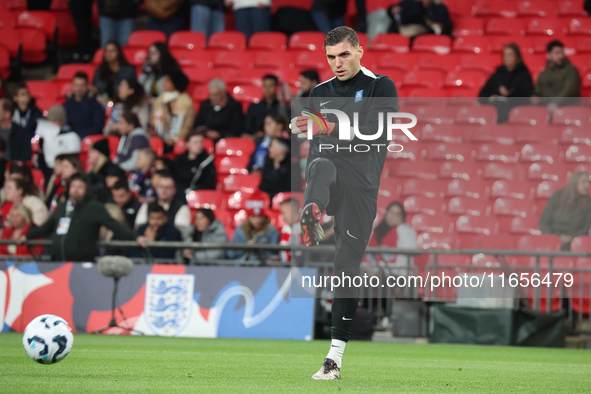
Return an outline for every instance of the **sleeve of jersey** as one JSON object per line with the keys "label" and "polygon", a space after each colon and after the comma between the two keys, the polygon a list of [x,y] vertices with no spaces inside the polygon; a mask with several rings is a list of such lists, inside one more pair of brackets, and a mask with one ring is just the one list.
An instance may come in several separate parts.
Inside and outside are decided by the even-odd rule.
{"label": "sleeve of jersey", "polygon": [[382,113],[382,122],[383,132],[386,132],[387,128],[387,113],[398,112],[400,108],[398,102],[398,96],[396,87],[393,81],[387,77],[382,77],[377,83],[372,96],[367,98],[373,100],[366,118],[368,121],[359,124],[359,133],[363,135],[370,136],[375,135],[380,127],[379,120],[379,114]]}

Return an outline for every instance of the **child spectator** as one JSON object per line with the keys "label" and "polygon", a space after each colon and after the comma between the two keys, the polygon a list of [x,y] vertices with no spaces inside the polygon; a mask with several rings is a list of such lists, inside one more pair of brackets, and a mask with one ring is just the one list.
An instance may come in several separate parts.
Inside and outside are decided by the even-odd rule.
{"label": "child spectator", "polygon": [[214,154],[210,155],[204,148],[204,139],[203,135],[195,130],[191,130],[187,137],[187,151],[175,158],[174,163],[174,170],[175,180],[180,187],[187,193],[193,190],[215,189],[216,183],[216,169],[214,165]]}
{"label": "child spectator", "polygon": [[150,148],[144,148],[139,151],[136,163],[136,169],[130,173],[128,178],[129,184],[131,190],[142,203],[146,201],[141,201],[154,195],[153,190],[149,193],[152,186],[151,180],[153,164],[156,158],[156,153]]}
{"label": "child spectator", "polygon": [[[248,217],[242,225],[236,228],[232,241],[232,243],[243,244],[277,244],[279,240],[279,234],[266,215],[265,211],[261,204],[261,208],[253,208],[246,210]],[[235,250],[228,250],[226,253],[229,258],[236,260],[257,260],[257,255],[256,251]],[[269,251],[264,256],[269,257],[276,253]]]}
{"label": "child spectator", "polygon": [[[216,220],[214,213],[211,209],[205,208],[200,208],[196,210],[194,226],[187,228],[183,234],[183,242],[216,243],[228,243],[228,237],[222,223]],[[197,250],[185,249],[183,252],[183,257],[189,260],[189,264],[201,263],[224,258],[225,254],[223,250],[219,249],[207,249]]]}
{"label": "child spectator", "polygon": [[144,129],[148,128],[149,114],[148,106],[145,101],[146,97],[143,88],[135,78],[122,79],[118,86],[117,95],[114,100],[114,106],[109,118],[103,130],[104,134],[108,134],[119,135],[119,121],[124,111],[129,111],[137,115],[140,125]]}
{"label": "child spectator", "polygon": [[[149,204],[147,209],[148,223],[141,225],[138,229],[138,235],[147,237],[148,242],[161,241],[182,241],[182,235],[169,219],[165,210],[162,206],[155,202]],[[174,259],[176,254],[176,249],[150,248],[149,250],[154,258],[163,259]]]}
{"label": "child spectator", "polygon": [[29,132],[31,136],[34,134],[37,126],[37,120],[43,117],[43,113],[35,104],[35,100],[31,98],[29,90],[25,83],[20,82],[15,85],[12,98],[16,105],[13,117],[13,122],[17,124]]}
{"label": "child spectator", "polygon": [[117,149],[117,156],[114,162],[126,171],[132,171],[136,169],[137,157],[141,149],[150,147],[149,135],[140,127],[138,117],[134,114],[128,111],[127,111],[122,114],[120,121],[119,132],[122,136]]}
{"label": "child spectator", "polygon": [[[28,234],[32,223],[31,217],[31,213],[28,208],[23,205],[16,205],[12,207],[8,216],[8,225],[4,228],[0,239],[5,240],[12,240],[17,241],[24,235]],[[16,245],[0,245],[0,255],[21,256],[30,256],[29,247],[22,245]],[[43,250],[42,246],[30,247],[35,250],[37,255],[41,254]]]}
{"label": "child spectator", "polygon": [[291,191],[291,168],[290,141],[283,138],[273,138],[269,150],[268,156],[262,171],[262,179],[258,189],[269,194],[272,199],[277,193]]}
{"label": "child spectator", "polygon": [[268,154],[269,147],[273,139],[277,137],[288,137],[287,131],[287,124],[285,119],[277,113],[273,113],[266,116],[264,122],[264,137],[255,140],[257,147],[251,158],[249,169],[250,173],[262,174]]}

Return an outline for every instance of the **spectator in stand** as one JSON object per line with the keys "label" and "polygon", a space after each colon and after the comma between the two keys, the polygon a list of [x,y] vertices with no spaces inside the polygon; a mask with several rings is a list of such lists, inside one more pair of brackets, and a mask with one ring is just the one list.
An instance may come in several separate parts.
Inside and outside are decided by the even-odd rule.
{"label": "spectator in stand", "polygon": [[269,148],[268,156],[266,160],[265,165],[262,171],[262,180],[259,186],[260,190],[269,194],[271,200],[277,193],[291,191],[291,167],[290,140],[283,138],[273,138]]}
{"label": "spectator in stand", "polygon": [[99,20],[99,27],[101,38],[101,47],[106,49],[109,42],[114,42],[122,46],[127,45],[128,39],[130,35],[134,30],[135,20],[138,14],[138,9],[142,0],[98,0]]}
{"label": "spectator in stand", "polygon": [[42,111],[36,107],[35,99],[31,98],[29,90],[26,84],[22,82],[18,82],[14,88],[12,98],[16,106],[13,117],[13,122],[17,124],[29,132],[32,137],[37,127],[37,120],[44,117]]}
{"label": "spectator in stand", "polygon": [[193,125],[200,130],[204,130],[207,137],[215,141],[222,138],[233,137],[239,137],[242,131],[244,122],[244,115],[242,109],[242,105],[237,101],[227,92],[225,83],[221,79],[215,78],[208,84],[209,98],[201,102],[199,112]]}
{"label": "spectator in stand", "polygon": [[263,76],[263,99],[258,103],[254,103],[250,105],[246,114],[244,131],[242,136],[246,138],[251,138],[262,137],[264,134],[264,121],[266,116],[271,113],[279,113],[286,119],[291,119],[288,115],[289,110],[286,106],[285,102],[279,100],[277,96],[283,96],[285,92],[284,84],[279,90],[279,83],[276,76],[270,74]]}
{"label": "spectator in stand", "polygon": [[569,250],[572,239],[577,236],[584,235],[588,235],[591,227],[591,199],[589,191],[590,184],[589,179],[589,174],[584,171],[576,171],[571,176],[569,184],[555,192],[548,202],[544,211],[540,219],[540,229],[542,233],[549,234],[553,234],[559,236],[562,243],[562,250]]}
{"label": "spectator in stand", "polygon": [[439,0],[404,0],[390,7],[388,12],[391,16],[393,20],[389,32],[398,33],[412,38],[422,34],[438,34],[451,35],[452,29],[452,25],[447,7]]}
{"label": "spectator in stand", "polygon": [[[163,207],[167,214],[169,219],[181,232],[191,225],[191,214],[188,206],[181,201],[175,198],[177,190],[175,184],[172,174],[165,172],[158,172],[159,179],[155,186],[156,198],[156,202]],[[143,203],[136,217],[135,227],[138,227],[146,223],[148,219],[147,214],[148,203]]]}
{"label": "spectator in stand", "polygon": [[52,188],[48,188],[47,190],[45,202],[49,209],[50,213],[53,213],[57,207],[59,203],[66,201],[67,197],[67,189],[70,179],[75,175],[84,173],[83,167],[78,155],[59,155],[56,159],[56,163],[60,160],[59,169],[60,176],[58,185],[54,184]]}
{"label": "spectator in stand", "polygon": [[149,136],[140,126],[139,120],[137,116],[129,111],[125,111],[122,115],[119,124],[119,132],[122,136],[119,142],[117,150],[117,156],[114,162],[125,171],[132,171],[136,169],[137,158],[140,150],[146,148],[150,148],[150,143]]}
{"label": "spectator in stand", "polygon": [[70,179],[68,200],[60,203],[55,211],[41,227],[31,230],[29,234],[20,238],[21,242],[31,239],[50,236],[53,242],[51,250],[53,261],[93,261],[98,254],[97,242],[99,238],[100,227],[104,226],[113,232],[117,239],[126,240],[134,240],[144,247],[148,245],[145,237],[138,237],[134,232],[112,218],[101,203],[92,199],[91,185],[86,177],[81,174],[76,174]]}
{"label": "spectator in stand", "polygon": [[109,189],[113,187],[115,183],[121,180],[127,181],[127,176],[126,172],[119,167],[115,165],[109,168],[106,175],[105,182],[107,189]]}
{"label": "spectator in stand", "polygon": [[191,0],[191,23],[190,27],[192,31],[201,32],[208,38],[214,33],[225,31],[224,0]]}
{"label": "spectator in stand", "polygon": [[[140,226],[137,231],[138,235],[145,236],[148,242],[161,241],[182,241],[182,235],[169,219],[165,210],[162,206],[155,202],[151,202],[147,207],[148,217],[148,222]],[[149,250],[154,258],[161,259],[174,259],[176,254],[176,249],[150,248]],[[133,254],[136,257],[141,257],[136,250]]]}
{"label": "spectator in stand", "polygon": [[317,85],[320,81],[320,79],[317,71],[313,70],[307,70],[301,72],[299,77],[300,89],[297,93],[295,97],[302,97],[306,93],[309,95],[313,87]]}
{"label": "spectator in stand", "polygon": [[[580,94],[580,77],[578,69],[571,63],[564,53],[564,45],[559,41],[552,41],[547,46],[547,64],[545,69],[538,77],[533,103],[545,105],[552,113],[558,106],[573,105],[578,105]],[[537,97],[548,98],[541,100]]]}
{"label": "spectator in stand", "polygon": [[148,14],[148,30],[156,30],[165,33],[167,37],[178,31],[184,30],[185,18],[189,10],[186,1],[150,0],[144,3],[145,10]]}
{"label": "spectator in stand", "polygon": [[78,34],[78,42],[71,59],[71,63],[88,63],[92,60],[95,47],[93,43],[92,30],[93,30],[92,11],[94,0],[69,0],[68,3],[73,20],[75,26]]}
{"label": "spectator in stand", "polygon": [[4,187],[5,201],[0,210],[2,213],[2,217],[5,218],[10,210],[13,206],[22,205],[26,207],[31,213],[31,220],[34,225],[39,226],[43,224],[48,219],[48,210],[44,202],[40,197],[36,195],[37,190],[32,183],[19,179],[8,179]]}
{"label": "spectator in stand", "polygon": [[[232,241],[232,243],[245,244],[251,245],[254,244],[277,244],[279,240],[279,235],[276,229],[270,222],[266,214],[266,210],[262,208],[252,208],[246,210],[248,216],[244,223],[236,228]],[[236,260],[258,260],[256,251],[234,250],[227,250],[226,254],[228,258]],[[270,251],[264,253],[267,258],[277,253]]]}
{"label": "spectator in stand", "polygon": [[[25,182],[30,185],[30,190],[32,194],[38,197],[42,198],[43,193],[35,183],[34,180],[31,168],[24,164],[11,163],[11,164],[5,173],[5,180],[21,180]],[[4,189],[0,193],[3,201],[7,198],[4,193]]]}
{"label": "spectator in stand", "polygon": [[122,211],[125,216],[125,222],[130,228],[134,228],[136,217],[141,205],[139,201],[134,196],[129,187],[128,183],[124,180],[119,180],[110,188],[112,199],[114,202]]}
{"label": "spectator in stand", "polygon": [[234,13],[236,24],[236,29],[246,35],[247,39],[253,34],[259,32],[266,32],[271,30],[271,11],[270,13],[271,0],[225,0],[225,4],[228,6],[232,6]]}
{"label": "spectator in stand", "polygon": [[87,162],[89,166],[88,172],[88,176],[94,192],[94,198],[103,203],[106,202],[110,194],[109,190],[106,185],[106,178],[111,167],[116,165],[111,162],[110,157],[110,150],[108,140],[105,138],[94,143],[89,150]]}
{"label": "spectator in stand", "polygon": [[117,96],[114,100],[114,105],[109,118],[103,130],[104,134],[108,134],[119,135],[119,121],[123,112],[128,111],[132,112],[138,117],[140,124],[143,129],[147,129],[149,118],[149,111],[146,101],[144,89],[135,78],[122,79],[118,86]]}
{"label": "spectator in stand", "polygon": [[216,183],[216,169],[214,163],[214,155],[207,152],[204,148],[204,138],[202,134],[195,130],[191,130],[187,138],[187,151],[175,158],[174,163],[174,172],[175,180],[180,187],[187,193],[193,190],[215,189]]}
{"label": "spectator in stand", "polygon": [[265,116],[264,130],[265,134],[263,138],[256,139],[257,147],[255,151],[252,155],[248,169],[250,173],[261,174],[265,165],[268,154],[269,147],[274,137],[277,138],[284,136],[288,136],[287,131],[287,124],[285,119],[277,113],[273,113]]}
{"label": "spectator in stand", "polygon": [[6,142],[4,139],[0,138],[0,185],[3,185],[5,181],[5,175],[4,175],[7,168],[8,163],[4,157],[4,153],[6,152],[7,148]]}
{"label": "spectator in stand", "polygon": [[105,116],[105,111],[101,104],[97,101],[96,97],[89,91],[87,74],[83,72],[79,72],[74,75],[72,86],[73,92],[69,95],[67,100],[63,105],[66,111],[68,122],[73,130],[79,135],[82,140],[85,136],[101,134],[103,128]]}
{"label": "spectator in stand", "polygon": [[[12,207],[8,216],[7,224],[4,228],[0,239],[18,241],[22,236],[26,236],[29,232],[32,224],[31,213],[28,208],[23,205],[16,205]],[[21,256],[30,256],[31,254],[28,247],[23,245],[16,245],[0,245],[0,255]],[[40,256],[43,251],[43,246],[30,247]]]}
{"label": "spectator in stand", "polygon": [[104,47],[104,52],[102,62],[96,70],[93,79],[93,89],[97,95],[97,99],[101,104],[106,105],[111,99],[115,98],[118,91],[118,87],[122,80],[135,78],[136,72],[135,68],[127,63],[121,47],[116,41],[108,41]]}
{"label": "spectator in stand", "polygon": [[165,144],[164,152],[168,153],[172,152],[174,145],[178,140],[186,138],[193,125],[195,116],[193,102],[189,95],[185,92],[189,83],[187,76],[180,70],[174,70],[164,75],[163,80],[163,92],[154,102],[150,119],[150,126],[153,128],[151,134],[160,137],[164,140]]}
{"label": "spectator in stand", "polygon": [[[125,216],[121,209],[115,204],[111,203],[105,203],[104,206],[106,210],[113,219],[122,224],[127,225],[126,221]],[[99,247],[99,256],[109,255],[129,256],[130,252],[130,248],[120,247]],[[99,232],[99,240],[102,241],[108,242],[112,240],[116,240],[112,231],[103,226]]]}
{"label": "spectator in stand", "polygon": [[339,0],[313,0],[311,13],[315,23],[319,31],[325,34],[337,27],[345,25],[345,15],[347,7],[347,2]]}
{"label": "spectator in stand", "polygon": [[[296,199],[288,198],[281,202],[280,207],[281,214],[284,222],[285,223],[281,230],[279,240],[279,245],[300,245],[301,232],[293,222],[293,218],[299,218],[300,214],[300,204]],[[282,262],[289,262],[291,259],[291,253],[288,251],[282,251],[280,254],[280,258]]]}
{"label": "spectator in stand", "polygon": [[[194,226],[187,228],[183,234],[183,242],[189,242],[212,243],[228,243],[228,237],[226,232],[222,223],[216,220],[214,213],[211,209],[205,208],[200,208],[196,210]],[[189,260],[189,264],[208,262],[225,258],[225,252],[221,249],[206,249],[198,250],[184,249],[183,253],[183,257]]]}
{"label": "spectator in stand", "polygon": [[149,48],[146,61],[142,69],[142,73],[138,79],[139,83],[143,86],[145,94],[150,97],[156,98],[164,92],[163,85],[163,77],[169,73],[180,69],[180,65],[170,53],[166,44],[161,42],[153,43]]}
{"label": "spectator in stand", "polygon": [[498,111],[498,123],[503,123],[508,119],[509,113],[512,108],[518,105],[527,105],[530,99],[522,99],[531,97],[534,89],[533,82],[529,71],[523,62],[520,50],[517,44],[512,43],[506,46],[503,51],[503,65],[499,66],[494,74],[492,74],[480,92],[481,104],[490,104],[496,107]]}
{"label": "spectator in stand", "polygon": [[[394,247],[411,249],[416,248],[416,242],[417,234],[415,230],[406,223],[406,213],[401,203],[394,201],[388,207],[385,215],[381,222],[377,225],[369,242],[369,246],[380,247]],[[403,269],[408,267],[409,258],[407,255],[385,254],[379,255],[367,255],[366,257],[372,264],[387,265],[393,268],[399,268]],[[407,273],[401,270],[400,272]]]}
{"label": "spectator in stand", "polygon": [[136,163],[136,170],[131,172],[129,175],[129,184],[132,191],[142,203],[153,195],[153,189],[150,196],[148,192],[152,185],[151,180],[153,164],[156,158],[155,152],[150,148],[144,148],[139,151]]}
{"label": "spectator in stand", "polygon": [[24,162],[30,160],[32,155],[31,142],[31,134],[16,123],[14,123],[13,118],[15,110],[15,105],[10,99],[2,98],[0,101],[0,138],[4,140],[7,144],[7,148],[4,153],[3,157],[7,162],[12,161],[17,161]]}

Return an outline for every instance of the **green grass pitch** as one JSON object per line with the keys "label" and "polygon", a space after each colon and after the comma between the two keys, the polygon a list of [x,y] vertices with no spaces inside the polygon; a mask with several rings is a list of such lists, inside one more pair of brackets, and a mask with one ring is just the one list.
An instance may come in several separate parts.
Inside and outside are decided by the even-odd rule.
{"label": "green grass pitch", "polygon": [[309,377],[318,370],[329,346],[329,341],[300,342],[296,341],[249,340],[76,335],[72,351],[63,361],[54,365],[39,365],[28,358],[21,344],[22,334],[0,334],[0,393],[106,393],[235,393],[239,392],[268,393],[310,392],[315,393],[406,393],[410,392],[445,393],[451,392],[540,393],[558,392],[571,393],[591,393],[591,352],[585,350],[442,345],[428,345],[349,342],[345,353],[341,381],[313,381]]}

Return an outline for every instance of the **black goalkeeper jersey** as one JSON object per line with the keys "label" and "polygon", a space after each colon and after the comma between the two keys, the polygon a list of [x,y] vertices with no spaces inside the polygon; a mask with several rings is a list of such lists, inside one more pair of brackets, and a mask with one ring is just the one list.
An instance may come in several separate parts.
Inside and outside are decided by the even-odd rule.
{"label": "black goalkeeper jersey", "polygon": [[[379,125],[379,112],[383,113],[382,135],[374,140],[363,140],[356,137],[351,141],[339,140],[339,134],[337,118],[335,114],[324,114],[324,118],[331,122],[336,122],[337,126],[330,136],[315,137],[311,140],[307,162],[309,166],[316,158],[328,158],[337,166],[341,187],[347,189],[351,192],[360,192],[377,198],[381,175],[387,155],[387,148],[388,144],[386,122],[388,113],[399,111],[397,91],[394,82],[388,77],[376,74],[363,67],[352,79],[345,81],[340,81],[335,77],[314,87],[310,94],[309,107],[320,114],[321,109],[338,109],[348,115],[352,127],[354,122],[354,113],[358,114],[358,127],[360,134],[367,136],[376,135]],[[333,149],[326,148],[334,145]]]}

